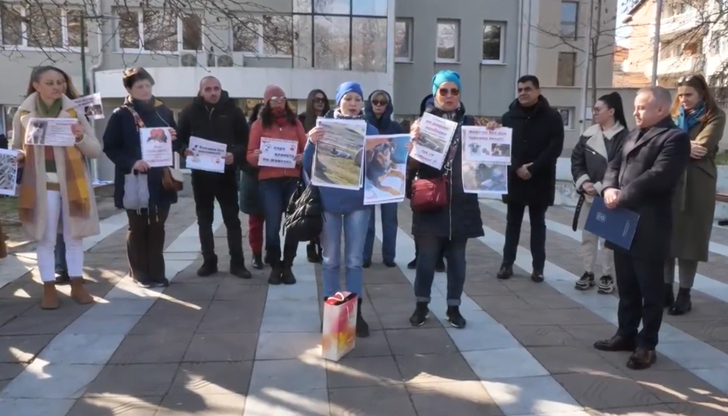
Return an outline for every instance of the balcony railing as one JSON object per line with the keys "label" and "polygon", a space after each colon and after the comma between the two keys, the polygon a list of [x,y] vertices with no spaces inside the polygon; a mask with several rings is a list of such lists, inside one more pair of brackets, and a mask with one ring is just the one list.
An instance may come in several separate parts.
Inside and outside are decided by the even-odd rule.
{"label": "balcony railing", "polygon": [[[661,19],[661,36],[688,31],[698,26],[699,15],[696,10],[692,9],[693,10]],[[652,32],[654,35],[654,26]]]}
{"label": "balcony railing", "polygon": [[[657,71],[658,75],[689,73],[699,71],[700,61],[698,55],[691,55],[687,56],[682,56],[663,59],[659,61]],[[651,76],[652,72],[652,63],[647,63],[644,68],[644,72],[646,76]]]}

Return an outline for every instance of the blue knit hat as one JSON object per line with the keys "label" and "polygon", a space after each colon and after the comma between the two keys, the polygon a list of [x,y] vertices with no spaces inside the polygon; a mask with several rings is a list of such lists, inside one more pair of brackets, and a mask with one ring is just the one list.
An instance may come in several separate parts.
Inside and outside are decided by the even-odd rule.
{"label": "blue knit hat", "polygon": [[360,84],[355,82],[344,82],[337,88],[336,95],[336,105],[339,105],[343,97],[348,93],[352,92],[356,93],[364,100],[364,95]]}
{"label": "blue knit hat", "polygon": [[432,94],[435,95],[437,91],[442,84],[446,82],[454,82],[461,91],[460,73],[450,70],[442,70],[435,75],[432,80]]}

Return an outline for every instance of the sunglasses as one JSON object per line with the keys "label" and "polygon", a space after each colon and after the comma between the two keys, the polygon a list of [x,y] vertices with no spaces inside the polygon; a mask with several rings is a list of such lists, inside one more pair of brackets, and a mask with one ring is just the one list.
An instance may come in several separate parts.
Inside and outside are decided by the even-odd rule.
{"label": "sunglasses", "polygon": [[326,100],[322,98],[314,98],[313,101],[314,104],[321,104],[325,103]]}
{"label": "sunglasses", "polygon": [[448,96],[459,96],[460,94],[460,90],[456,88],[447,89],[443,88],[438,90],[438,94],[445,97]]}
{"label": "sunglasses", "polygon": [[385,106],[389,103],[388,102],[387,100],[373,100],[371,101],[372,105],[377,106]]}

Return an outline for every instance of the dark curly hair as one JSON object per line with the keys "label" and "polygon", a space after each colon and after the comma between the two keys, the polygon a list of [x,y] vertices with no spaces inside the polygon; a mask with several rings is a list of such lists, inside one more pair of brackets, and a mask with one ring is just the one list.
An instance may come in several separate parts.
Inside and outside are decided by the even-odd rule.
{"label": "dark curly hair", "polygon": [[[262,107],[258,114],[258,118],[261,122],[264,128],[268,128],[272,126],[274,121],[273,116],[272,108],[269,101],[267,104]],[[297,115],[293,111],[290,106],[288,102],[286,102],[284,107],[285,109],[285,118],[288,123],[292,125],[296,125],[298,121]]]}

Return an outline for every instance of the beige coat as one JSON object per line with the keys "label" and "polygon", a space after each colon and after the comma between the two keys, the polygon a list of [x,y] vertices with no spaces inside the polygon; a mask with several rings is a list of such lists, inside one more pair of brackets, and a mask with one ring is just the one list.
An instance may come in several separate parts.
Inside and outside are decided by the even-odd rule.
{"label": "beige coat", "polygon": [[[71,236],[78,239],[100,234],[100,227],[98,213],[95,198],[90,198],[91,209],[88,218],[73,218],[68,215],[69,211],[66,185],[64,179],[66,166],[65,149],[57,146],[54,150],[57,171],[60,183],[62,199],[62,222],[70,225]],[[29,238],[39,240],[44,237],[47,217],[47,177],[45,169],[45,149],[41,146],[34,146],[35,166],[25,166],[24,169],[34,169],[36,181],[35,185],[37,206],[34,212],[35,217],[33,222],[23,222],[23,229]],[[21,104],[13,119],[13,136],[12,147],[22,152],[24,139],[21,132],[26,131],[31,118],[37,117],[36,106],[37,93],[33,93]],[[76,111],[76,118],[84,128],[84,135],[82,140],[76,143],[76,147],[87,158],[98,158],[102,152],[102,148],[94,133],[93,129],[85,117],[83,111]],[[72,100],[63,95],[62,110],[58,118],[71,118],[74,116],[67,110],[76,110]],[[89,173],[87,169],[85,173],[89,189],[89,194],[93,197],[94,193]]]}
{"label": "beige coat", "polygon": [[674,258],[697,261],[708,262],[709,246],[714,217],[716,188],[717,182],[717,167],[715,163],[715,159],[718,152],[718,144],[722,137],[726,122],[726,114],[719,108],[714,115],[704,123],[700,123],[692,127],[688,133],[693,144],[699,144],[708,150],[707,154],[699,159],[691,159],[686,171],[676,189],[675,195],[671,251]]}

